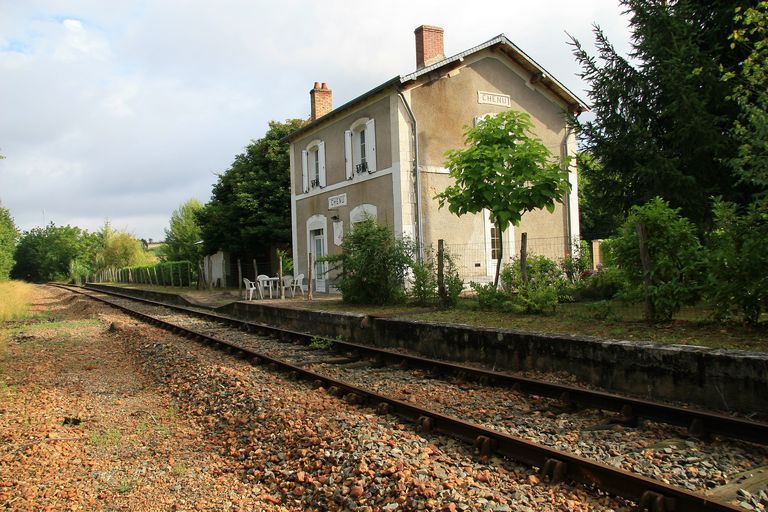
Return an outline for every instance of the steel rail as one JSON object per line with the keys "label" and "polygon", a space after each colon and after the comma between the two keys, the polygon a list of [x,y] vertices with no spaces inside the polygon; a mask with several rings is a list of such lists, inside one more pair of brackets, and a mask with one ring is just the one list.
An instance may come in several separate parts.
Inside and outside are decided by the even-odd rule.
{"label": "steel rail", "polygon": [[635,424],[642,418],[687,428],[691,434],[700,437],[713,434],[761,444],[768,444],[768,424],[698,409],[667,404],[574,386],[556,383],[499,372],[490,371],[456,363],[402,353],[352,342],[326,338],[256,322],[245,321],[211,312],[204,312],[191,308],[132,296],[115,291],[95,290],[99,292],[178,310],[200,317],[213,319],[249,329],[256,329],[283,338],[289,337],[293,339],[308,340],[319,338],[333,343],[335,347],[379,358],[401,361],[430,371],[434,374],[451,373],[467,378],[472,378],[483,383],[508,386],[522,393],[560,399],[567,408],[590,408],[607,410],[622,413],[616,421],[627,424]]}
{"label": "steel rail", "polygon": [[179,326],[83,291],[64,287],[124,311],[141,320],[180,335],[222,347],[256,364],[268,363],[277,369],[287,372],[291,377],[311,380],[318,385],[327,385],[329,392],[344,396],[347,401],[361,405],[372,405],[379,414],[393,414],[415,422],[421,433],[438,432],[472,443],[474,452],[482,457],[497,453],[523,463],[540,469],[545,480],[553,483],[570,480],[598,488],[637,503],[638,509],[653,512],[734,512],[742,510],[734,506],[645,477],[575,455],[521,439],[422,407],[402,401],[331,378],[238,345],[215,336]]}

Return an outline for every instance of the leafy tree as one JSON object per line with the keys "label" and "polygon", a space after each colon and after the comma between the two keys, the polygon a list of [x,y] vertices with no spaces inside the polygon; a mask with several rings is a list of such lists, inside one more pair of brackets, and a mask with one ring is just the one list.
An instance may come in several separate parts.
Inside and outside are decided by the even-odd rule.
{"label": "leafy tree", "polygon": [[[626,221],[620,228],[617,237],[611,241],[610,248],[617,264],[626,275],[631,285],[641,290],[646,300],[646,318],[649,322],[668,321],[683,305],[695,302],[699,295],[702,267],[701,248],[694,225],[687,219],[680,216],[680,210],[671,208],[668,203],[660,198],[654,198],[645,205],[633,207]],[[645,243],[649,257],[650,270],[646,270],[643,266],[637,225],[642,225],[646,233]]]}
{"label": "leafy tree", "polygon": [[0,203],[0,281],[8,279],[10,272],[14,265],[14,255],[16,243],[19,233],[11,216],[9,210],[5,208]]}
{"label": "leafy tree", "polygon": [[731,88],[721,80],[722,69],[731,70],[744,58],[745,51],[728,51],[728,37],[734,30],[734,6],[750,4],[748,0],[701,2],[697,0],[622,0],[622,4],[629,14],[632,33],[632,49],[628,57],[619,55],[599,27],[595,28],[597,56],[589,55],[574,38],[574,53],[582,68],[580,76],[588,82],[594,119],[584,121],[573,120],[583,146],[600,163],[600,167],[585,167],[584,172],[598,200],[610,212],[625,217],[632,206],[642,204],[657,196],[664,198],[702,229],[711,222],[710,196],[720,195],[729,200],[744,201],[745,189],[739,186],[727,163],[737,152],[737,142],[728,134],[737,112],[737,105],[728,99]]}
{"label": "leafy tree", "polygon": [[201,232],[196,215],[204,207],[197,199],[190,199],[174,211],[171,216],[169,228],[164,231],[166,236],[162,254],[167,261],[185,261],[197,262],[200,256],[200,247],[198,243],[201,239]]}
{"label": "leafy tree", "polygon": [[587,240],[606,239],[613,235],[624,219],[623,215],[606,207],[610,202],[604,197],[605,191],[595,185],[591,178],[604,171],[603,166],[588,152],[580,152],[577,156],[579,173],[578,175],[579,211],[580,216],[581,240]]}
{"label": "leafy tree", "polygon": [[750,205],[744,206],[718,199],[714,208],[716,225],[708,240],[708,270],[707,293],[718,319],[727,319],[740,314],[747,323],[757,324],[768,300],[768,256],[765,250],[768,245],[768,135],[768,35],[768,2],[761,1],[746,9],[737,9],[735,15],[736,28],[731,36],[731,49],[739,55],[746,51],[747,55],[735,70],[725,72],[722,80],[733,85],[731,97],[739,107],[739,115],[734,124],[732,134],[739,145],[737,155],[728,163],[743,182],[756,188]]}
{"label": "leafy tree", "polygon": [[731,37],[731,48],[738,56],[746,51],[748,54],[734,71],[726,71],[723,77],[724,81],[730,81],[733,85],[731,98],[736,102],[740,110],[739,115],[734,124],[733,134],[739,145],[738,153],[730,163],[742,180],[757,186],[763,191],[768,189],[768,89],[766,85],[768,81],[768,1],[760,1],[754,6],[743,10],[737,9],[735,19],[736,27]]}
{"label": "leafy tree", "polygon": [[101,245],[95,256],[95,266],[96,270],[108,268],[117,268],[130,267],[148,264],[152,262],[153,257],[146,252],[141,242],[129,233],[125,231],[115,231],[107,221],[99,233]]}
{"label": "leafy tree", "polygon": [[283,122],[271,121],[267,132],[263,138],[254,141],[246,147],[245,152],[236,156],[231,166],[218,180],[214,186],[211,199],[197,215],[205,251],[209,254],[221,249],[242,255],[256,247],[262,247],[268,243],[289,243],[291,238],[289,145],[280,139],[301,127],[306,122],[298,119],[290,119]]}
{"label": "leafy tree", "polygon": [[52,223],[44,228],[37,227],[23,233],[16,248],[15,257],[16,262],[11,273],[12,277],[35,282],[41,282],[66,279],[69,275],[71,262],[88,260],[89,255],[87,250],[90,240],[86,232],[77,227],[69,226],[57,226]]}
{"label": "leafy tree", "polygon": [[[436,196],[441,208],[447,203],[450,212],[460,216],[469,213],[477,213],[486,208],[499,233],[501,249],[503,232],[511,224],[518,225],[524,213],[537,209],[546,208],[552,213],[556,204],[569,192],[568,174],[563,165],[554,159],[544,144],[531,133],[533,125],[528,114],[510,110],[484,119],[475,126],[467,129],[465,136],[465,149],[447,151],[446,166],[455,183]],[[494,286],[498,285],[500,268],[503,254],[499,254]]]}
{"label": "leafy tree", "polygon": [[713,307],[717,320],[726,320],[739,315],[748,323],[757,325],[761,313],[768,304],[768,240],[768,201],[756,201],[742,211],[733,203],[717,200],[715,206],[716,227],[709,236],[707,247],[707,296]]}

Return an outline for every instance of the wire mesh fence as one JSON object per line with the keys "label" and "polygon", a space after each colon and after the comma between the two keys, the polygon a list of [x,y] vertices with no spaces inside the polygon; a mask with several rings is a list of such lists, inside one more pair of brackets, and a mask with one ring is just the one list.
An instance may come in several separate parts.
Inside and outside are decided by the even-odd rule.
{"label": "wire mesh fence", "polygon": [[[502,264],[510,263],[520,258],[520,239],[518,238],[511,247],[505,243],[502,253],[496,244],[488,243],[445,244],[445,250],[453,260],[460,276],[467,284],[471,281],[480,283],[493,281],[499,256],[501,256]],[[527,254],[544,256],[557,262],[568,256],[573,255],[570,237],[553,237],[527,238]]]}

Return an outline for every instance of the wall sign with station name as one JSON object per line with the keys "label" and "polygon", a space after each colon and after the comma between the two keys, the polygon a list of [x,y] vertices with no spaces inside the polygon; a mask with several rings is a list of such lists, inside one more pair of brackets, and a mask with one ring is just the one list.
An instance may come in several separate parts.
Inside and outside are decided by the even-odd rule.
{"label": "wall sign with station name", "polygon": [[478,104],[487,104],[500,106],[507,107],[511,107],[511,98],[509,95],[480,91],[478,91]]}
{"label": "wall sign with station name", "polygon": [[347,205],[347,194],[343,193],[338,195],[332,196],[328,198],[328,209],[334,209],[338,207]]}

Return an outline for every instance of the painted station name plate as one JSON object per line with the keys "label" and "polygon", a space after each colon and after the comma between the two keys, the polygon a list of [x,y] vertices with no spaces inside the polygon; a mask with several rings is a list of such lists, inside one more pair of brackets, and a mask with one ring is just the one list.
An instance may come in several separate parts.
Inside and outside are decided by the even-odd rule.
{"label": "painted station name plate", "polygon": [[488,104],[508,107],[511,106],[511,97],[508,95],[494,93],[481,91],[478,91],[478,104]]}
{"label": "painted station name plate", "polygon": [[328,208],[333,209],[338,207],[347,205],[347,194],[343,193],[338,195],[332,196],[328,198]]}

